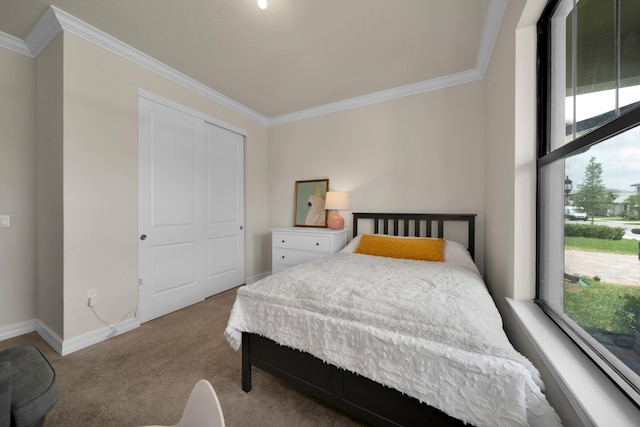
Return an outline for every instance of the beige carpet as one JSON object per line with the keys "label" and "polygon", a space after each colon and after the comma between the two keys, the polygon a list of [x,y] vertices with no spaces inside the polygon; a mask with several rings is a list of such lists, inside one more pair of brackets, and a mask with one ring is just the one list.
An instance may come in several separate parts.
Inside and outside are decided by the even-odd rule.
{"label": "beige carpet", "polygon": [[55,369],[60,390],[58,403],[48,416],[44,426],[136,426],[154,424],[170,425],[178,422],[188,396],[195,383],[203,377],[211,382],[220,400],[227,426],[360,426],[364,424],[256,368],[253,369],[253,386],[251,392],[246,393],[241,390],[241,351],[234,352],[226,342],[223,333],[236,293],[234,289],[207,299],[203,302],[143,324],[140,328],[63,357],[55,353],[35,332],[0,342],[0,350],[20,344],[33,344],[40,348]]}

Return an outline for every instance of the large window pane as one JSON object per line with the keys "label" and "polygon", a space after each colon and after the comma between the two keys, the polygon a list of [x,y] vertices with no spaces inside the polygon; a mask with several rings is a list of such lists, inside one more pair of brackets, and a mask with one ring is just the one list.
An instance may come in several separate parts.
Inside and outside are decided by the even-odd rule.
{"label": "large window pane", "polygon": [[[616,107],[616,80],[615,5],[614,0],[582,0],[577,2],[573,40],[576,53],[574,65],[575,89],[576,96],[575,103],[575,136],[580,136],[613,119]],[[573,126],[568,122],[568,134]]]}
{"label": "large window pane", "polygon": [[574,51],[573,47],[574,39],[574,0],[561,0],[558,5],[556,12],[551,20],[552,39],[550,64],[553,76],[564,76],[564,78],[551,78],[550,121],[550,149],[555,149],[574,139],[574,106],[575,102],[574,95]]}
{"label": "large window pane", "polygon": [[599,144],[584,152],[565,158],[565,175],[572,183],[565,197],[563,301],[563,312],[606,349],[617,357],[634,372],[640,385],[640,363],[640,267],[639,252],[640,234],[635,234],[634,229],[640,231],[640,197],[638,181],[640,177],[637,161],[640,157],[640,127],[636,127]]}
{"label": "large window pane", "polygon": [[620,108],[623,112],[627,108],[635,106],[640,102],[640,0],[622,0],[620,8],[620,99]]}
{"label": "large window pane", "polygon": [[552,80],[551,109],[551,149],[555,149],[587,133],[612,120],[627,109],[640,103],[640,9],[640,0],[561,0],[552,19],[552,75],[559,77]]}
{"label": "large window pane", "polygon": [[640,405],[640,166],[640,21],[640,0],[551,0],[540,19],[539,61],[540,65],[539,96],[541,108],[539,117],[538,202],[538,303],[575,342],[636,404]]}

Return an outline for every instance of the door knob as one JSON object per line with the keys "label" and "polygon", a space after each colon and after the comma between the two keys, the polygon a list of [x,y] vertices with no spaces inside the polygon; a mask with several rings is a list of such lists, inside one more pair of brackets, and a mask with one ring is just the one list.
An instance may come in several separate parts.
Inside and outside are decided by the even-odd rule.
{"label": "door knob", "polygon": [[140,240],[144,240],[148,237],[144,234],[143,234],[140,236]]}

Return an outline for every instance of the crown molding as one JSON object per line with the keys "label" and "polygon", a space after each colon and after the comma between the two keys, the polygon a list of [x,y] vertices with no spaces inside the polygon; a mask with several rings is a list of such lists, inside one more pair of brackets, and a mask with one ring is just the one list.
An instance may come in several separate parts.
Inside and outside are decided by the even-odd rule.
{"label": "crown molding", "polygon": [[50,5],[36,22],[27,35],[24,40],[33,58],[37,58],[39,55],[46,47],[58,34],[62,32],[62,27],[55,14],[54,8]]}
{"label": "crown molding", "polygon": [[200,95],[265,126],[277,125],[313,117],[332,113],[417,94],[483,79],[488,66],[507,6],[508,0],[490,0],[475,69],[357,97],[270,118],[266,117],[155,59],[61,10],[54,6],[49,6],[22,41],[10,35],[0,32],[0,47],[4,47],[35,59],[49,43],[63,30],[82,38]]}
{"label": "crown molding", "polygon": [[346,110],[381,102],[418,94],[483,79],[483,77],[474,69],[470,70],[437,78],[386,90],[381,91],[333,103],[307,109],[296,112],[275,117],[269,119],[269,126],[282,124]]}
{"label": "crown molding", "polygon": [[497,40],[504,16],[508,4],[508,0],[490,0],[484,27],[476,65],[476,70],[484,77],[485,74],[492,55],[493,49]]}
{"label": "crown molding", "polygon": [[21,40],[4,32],[0,32],[0,47],[2,47],[33,58],[32,54],[26,44]]}
{"label": "crown molding", "polygon": [[266,125],[268,121],[266,117],[204,85],[144,53],[99,30],[63,11],[53,6],[50,6],[63,29],[124,58],[146,69],[170,80],[204,97],[222,105],[236,112],[260,123]]}
{"label": "crown molding", "polygon": [[268,119],[264,116],[237,102],[223,95],[195,80],[140,51],[65,12],[54,6],[49,6],[30,31],[24,40],[29,52],[20,52],[32,57],[36,58],[49,43],[63,30],[79,37],[126,59],[146,69],[230,109],[255,121],[264,125],[268,125]]}

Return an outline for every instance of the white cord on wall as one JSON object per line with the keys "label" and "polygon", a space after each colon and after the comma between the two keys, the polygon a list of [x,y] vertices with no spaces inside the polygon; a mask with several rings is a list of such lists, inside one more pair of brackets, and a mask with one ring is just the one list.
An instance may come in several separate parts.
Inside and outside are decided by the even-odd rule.
{"label": "white cord on wall", "polygon": [[111,338],[118,334],[116,327],[125,320],[125,318],[131,314],[136,312],[137,308],[135,308],[126,313],[119,321],[112,325],[110,325],[99,316],[96,312],[93,306],[89,306],[91,309],[96,318],[111,330],[107,335],[107,338]]}

